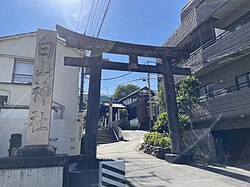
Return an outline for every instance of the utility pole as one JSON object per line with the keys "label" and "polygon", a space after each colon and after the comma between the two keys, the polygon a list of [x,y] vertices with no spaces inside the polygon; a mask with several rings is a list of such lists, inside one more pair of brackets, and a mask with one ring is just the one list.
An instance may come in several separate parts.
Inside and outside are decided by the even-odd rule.
{"label": "utility pole", "polygon": [[148,87],[149,91],[148,89],[149,101],[149,112],[150,116],[149,121],[149,128],[151,132],[152,129],[152,123],[153,119],[152,106],[152,102],[151,97],[152,99],[151,94],[150,79],[150,73],[148,73],[148,78],[147,76],[148,82]]}
{"label": "utility pole", "polygon": [[84,67],[82,67],[81,70],[81,75],[80,90],[80,99],[79,108],[79,112],[83,112],[83,100],[84,86]]}
{"label": "utility pole", "polygon": [[109,128],[112,128],[113,114],[113,109],[112,105],[113,101],[111,96],[109,102],[109,117],[108,124]]}

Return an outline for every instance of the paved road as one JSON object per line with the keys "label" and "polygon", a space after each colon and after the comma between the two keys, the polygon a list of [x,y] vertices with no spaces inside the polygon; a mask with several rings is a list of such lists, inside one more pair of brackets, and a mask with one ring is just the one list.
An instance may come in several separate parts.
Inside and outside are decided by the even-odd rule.
{"label": "paved road", "polygon": [[226,168],[210,166],[200,168],[198,167],[183,165],[170,164],[164,161],[138,151],[138,149],[142,141],[143,134],[146,132],[142,131],[123,131],[123,134],[126,141],[103,145],[98,146],[98,158],[104,158],[121,159],[125,160],[126,166],[126,172],[127,186],[146,187],[182,186],[188,187],[189,186],[210,187],[212,186],[221,187],[242,186],[240,187],[250,186],[250,172],[241,169],[228,167]]}

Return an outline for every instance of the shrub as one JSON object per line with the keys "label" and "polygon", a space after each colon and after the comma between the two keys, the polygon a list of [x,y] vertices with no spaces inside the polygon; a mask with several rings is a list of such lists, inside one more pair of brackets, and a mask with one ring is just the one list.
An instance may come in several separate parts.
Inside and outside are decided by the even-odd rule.
{"label": "shrub", "polygon": [[144,142],[149,145],[155,146],[159,146],[165,148],[170,148],[171,146],[170,142],[170,138],[168,134],[162,135],[161,133],[155,132],[150,132],[152,133],[148,133],[144,134]]}
{"label": "shrub", "polygon": [[129,115],[127,110],[125,109],[121,110],[120,111],[120,122],[119,120],[118,125],[121,129],[125,130],[130,128],[130,124],[128,118]]}
{"label": "shrub", "polygon": [[166,137],[161,137],[160,141],[159,142],[159,146],[165,148],[170,148],[171,147],[171,143],[170,138],[169,136],[164,136]]}
{"label": "shrub", "polygon": [[162,112],[162,114],[161,112],[157,118],[157,121],[154,123],[153,130],[154,131],[161,133],[168,132],[168,119],[167,114],[166,112]]}

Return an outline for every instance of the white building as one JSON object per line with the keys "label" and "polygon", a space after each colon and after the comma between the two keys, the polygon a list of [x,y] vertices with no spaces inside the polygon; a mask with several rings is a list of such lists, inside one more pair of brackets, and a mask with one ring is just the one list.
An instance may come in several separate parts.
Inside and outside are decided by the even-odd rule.
{"label": "white building", "polygon": [[[0,37],[0,157],[8,156],[9,142],[11,134],[17,133],[22,134],[22,145],[25,145],[25,138],[28,115],[28,108],[30,100],[31,86],[33,71],[33,66],[35,55],[36,39],[37,33],[33,32],[31,33]],[[64,56],[83,57],[83,53],[79,50],[66,47],[65,43],[58,38],[56,53],[56,62],[53,99],[52,108],[52,122],[50,134],[50,144],[56,147],[58,154],[66,153],[70,155],[76,155],[80,153],[81,124],[77,121],[78,105],[78,90],[79,68],[74,67],[64,66]]]}

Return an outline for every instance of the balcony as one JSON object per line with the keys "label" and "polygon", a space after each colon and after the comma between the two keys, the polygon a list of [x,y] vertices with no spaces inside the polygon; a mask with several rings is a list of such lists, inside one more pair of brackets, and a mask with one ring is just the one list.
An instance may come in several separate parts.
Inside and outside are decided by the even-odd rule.
{"label": "balcony", "polygon": [[197,27],[197,18],[196,9],[193,9],[189,14],[182,22],[172,35],[169,38],[164,45],[166,47],[175,47],[177,46]]}
{"label": "balcony", "polygon": [[210,120],[215,120],[219,118],[231,118],[236,117],[249,116],[250,114],[250,82],[247,86],[235,87],[235,86],[230,88],[218,90],[208,95],[203,96],[200,100],[199,104],[196,104],[191,107],[190,112],[190,117],[193,123],[198,122]]}
{"label": "balcony", "polygon": [[175,31],[169,38],[165,43],[164,46],[169,47],[182,47],[186,44],[190,42],[191,42],[191,40],[190,36],[193,31],[200,26],[205,22],[211,18],[215,18],[217,20],[222,20],[227,17],[231,14],[236,11],[242,6],[244,6],[244,3],[247,3],[248,0],[235,1],[233,0],[197,0],[193,1],[190,1],[183,9],[181,16],[182,21],[178,28]]}
{"label": "balcony", "polygon": [[[246,23],[242,22],[231,28],[220,35],[214,40],[210,41],[202,46],[191,54],[189,58],[183,61],[174,64],[180,67],[186,67],[191,68],[192,74],[196,74],[201,75],[209,72],[226,64],[226,62],[234,61],[250,53],[250,22]],[[175,76],[175,82],[177,83],[183,79],[183,76]]]}

